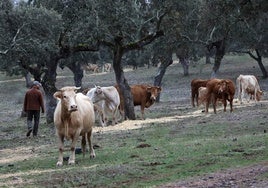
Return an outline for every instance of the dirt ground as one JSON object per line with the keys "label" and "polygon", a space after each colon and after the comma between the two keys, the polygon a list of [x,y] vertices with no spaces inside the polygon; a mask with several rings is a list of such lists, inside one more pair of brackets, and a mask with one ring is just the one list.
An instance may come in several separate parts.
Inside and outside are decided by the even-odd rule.
{"label": "dirt ground", "polygon": [[239,188],[264,188],[268,187],[268,183],[267,179],[265,180],[259,178],[265,173],[268,174],[268,162],[265,163],[247,167],[236,169],[230,169],[225,171],[219,172],[218,172],[201,177],[190,179],[186,181],[177,182],[168,184],[160,187],[171,188],[175,187],[186,188],[191,188],[195,187],[202,188],[218,188],[222,187]]}

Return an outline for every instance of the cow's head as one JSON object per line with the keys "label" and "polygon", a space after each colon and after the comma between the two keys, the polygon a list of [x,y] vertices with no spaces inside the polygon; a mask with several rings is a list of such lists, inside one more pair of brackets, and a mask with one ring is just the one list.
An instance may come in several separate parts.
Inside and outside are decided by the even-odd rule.
{"label": "cow's head", "polygon": [[221,93],[222,93],[226,91],[227,89],[227,84],[226,80],[221,80],[218,84],[218,89],[219,87],[218,92]]}
{"label": "cow's head", "polygon": [[259,90],[258,90],[256,94],[256,100],[259,101],[260,101],[263,94],[263,91]]}
{"label": "cow's head", "polygon": [[[254,99],[255,98],[254,93],[254,89],[252,88],[246,88],[246,92],[251,96],[251,99]],[[263,94],[263,91],[259,90],[258,90],[256,94],[256,100],[259,101],[260,101]]]}
{"label": "cow's head", "polygon": [[103,100],[104,96],[102,89],[100,86],[96,86],[95,84],[95,88],[91,89],[88,93],[87,96],[89,96],[89,98],[93,101],[91,102],[96,103],[102,100]]}
{"label": "cow's head", "polygon": [[150,86],[148,87],[147,88],[147,92],[151,94],[150,99],[151,100],[154,102],[161,91],[162,90],[161,87],[157,86]]}
{"label": "cow's head", "polygon": [[79,87],[64,87],[59,90],[60,91],[55,92],[53,96],[57,99],[61,101],[62,107],[63,108],[67,109],[70,112],[77,111],[76,96],[76,92],[81,88]]}

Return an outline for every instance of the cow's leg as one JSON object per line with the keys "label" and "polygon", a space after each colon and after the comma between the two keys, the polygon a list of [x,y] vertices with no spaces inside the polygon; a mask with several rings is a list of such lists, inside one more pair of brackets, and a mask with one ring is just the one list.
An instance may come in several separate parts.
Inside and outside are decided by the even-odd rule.
{"label": "cow's leg", "polygon": [[81,148],[82,148],[83,158],[85,156],[86,150],[86,135],[84,135],[86,134],[82,135]]}
{"label": "cow's leg", "polygon": [[226,109],[227,103],[226,99],[224,99],[222,100],[224,107],[224,112],[226,112]]}
{"label": "cow's leg", "polygon": [[206,98],[205,105],[205,112],[208,113],[209,103],[210,105],[211,96],[207,96]]}
{"label": "cow's leg", "polygon": [[95,158],[96,154],[95,156],[95,153],[92,142],[92,130],[88,132],[87,135],[88,142],[90,151],[90,158]]}
{"label": "cow's leg", "polygon": [[199,106],[199,100],[198,102],[199,95],[197,93],[195,96],[196,101],[196,105]]}
{"label": "cow's leg", "polygon": [[215,95],[212,95],[212,102],[215,115],[216,113],[216,105],[217,99]]}
{"label": "cow's leg", "polygon": [[143,120],[145,120],[144,109],[145,109],[145,105],[141,104],[141,116]]}
{"label": "cow's leg", "polygon": [[257,102],[257,95],[256,97],[257,93],[257,90],[255,85],[254,96],[255,102]]}
{"label": "cow's leg", "polygon": [[80,134],[80,131],[77,131],[75,135],[73,136],[71,146],[71,154],[69,158],[68,163],[70,165],[75,164],[75,147]]}
{"label": "cow's leg", "polygon": [[64,137],[65,136],[61,135],[58,134],[59,149],[59,154],[58,161],[56,165],[58,166],[62,166],[63,164],[63,158],[64,144]]}
{"label": "cow's leg", "polygon": [[194,101],[195,97],[193,92],[192,90],[191,98],[192,106],[195,107]]}
{"label": "cow's leg", "polygon": [[230,99],[230,112],[233,112],[233,99]]}
{"label": "cow's leg", "polygon": [[242,89],[241,96],[241,104],[243,104],[243,100],[245,93],[245,89]]}

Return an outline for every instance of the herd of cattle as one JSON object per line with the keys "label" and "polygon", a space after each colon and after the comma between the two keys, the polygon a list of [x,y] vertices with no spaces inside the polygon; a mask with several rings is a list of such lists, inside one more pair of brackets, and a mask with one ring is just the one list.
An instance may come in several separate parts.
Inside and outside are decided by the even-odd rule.
{"label": "herd of cattle", "polygon": [[[206,80],[198,79],[193,79],[191,82],[191,98],[192,106],[195,107],[195,100],[198,107],[201,103],[205,105],[205,111],[207,114],[210,103],[213,105],[214,113],[216,113],[216,105],[218,101],[222,102],[224,107],[224,111],[226,111],[227,101],[229,101],[230,107],[230,111],[233,112],[233,101],[235,93],[235,85],[232,80],[228,79],[210,79]],[[240,75],[236,80],[236,86],[238,94],[238,99],[242,105],[243,99],[246,98],[245,94],[249,95],[248,96],[247,101],[249,102],[250,99],[254,99],[256,101],[260,100],[263,93],[261,90],[257,80],[254,75]]]}
{"label": "herd of cattle", "polygon": [[[90,152],[90,157],[94,159],[95,155],[92,143],[92,128],[95,122],[95,113],[99,114],[101,125],[106,126],[108,122],[108,113],[112,113],[112,123],[113,125],[117,123],[120,116],[124,117],[124,102],[123,95],[118,86],[103,87],[97,86],[88,90],[86,94],[78,93],[76,92],[81,88],[73,87],[64,87],[55,93],[54,96],[58,101],[54,114],[54,122],[59,140],[59,158],[56,166],[63,166],[63,159],[64,139],[71,139],[71,155],[67,164],[75,164],[75,147],[79,136],[82,136],[82,141],[81,143],[83,155],[85,155],[86,147],[86,140],[88,141]],[[235,84],[230,79],[211,79],[207,80],[197,79],[191,80],[191,94],[192,106],[195,107],[195,100],[197,105],[205,104],[205,111],[208,112],[209,103],[212,103],[214,109],[214,113],[216,113],[216,104],[219,100],[224,104],[224,111],[226,111],[227,101],[229,101],[231,113],[233,110],[233,101],[235,93]],[[141,108],[142,119],[144,119],[144,109],[149,107],[155,102],[157,97],[161,91],[161,87],[148,85],[132,85],[130,88],[133,99],[134,106],[140,106]],[[249,99],[260,100],[262,92],[255,76],[249,75],[240,75],[237,79],[238,98],[242,104],[245,94],[249,95]]]}
{"label": "herd of cattle", "polygon": [[[102,126],[106,126],[108,121],[107,115],[110,111],[112,114],[112,124],[116,124],[118,120],[118,115],[124,116],[124,104],[123,95],[118,86],[101,87],[97,86],[88,90],[86,95],[76,92],[81,88],[75,87],[69,87],[67,86],[54,93],[54,96],[58,101],[54,114],[54,122],[59,140],[59,158],[56,166],[62,166],[63,162],[64,138],[72,140],[71,147],[71,156],[69,157],[68,164],[75,164],[75,147],[79,136],[82,136],[82,141],[81,143],[83,155],[85,155],[86,147],[86,140],[87,138],[90,150],[90,157],[94,159],[95,155],[91,140],[92,138],[92,128],[95,122],[95,111],[100,115],[100,121]],[[155,101],[161,91],[161,87],[148,85],[133,85],[129,87],[133,98],[134,106],[141,106],[142,117],[144,120],[144,109],[150,107]]]}

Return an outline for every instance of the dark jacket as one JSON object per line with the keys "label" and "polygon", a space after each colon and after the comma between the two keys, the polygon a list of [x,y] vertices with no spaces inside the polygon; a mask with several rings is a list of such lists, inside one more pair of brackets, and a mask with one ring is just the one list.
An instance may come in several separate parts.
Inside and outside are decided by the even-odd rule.
{"label": "dark jacket", "polygon": [[33,86],[31,89],[26,92],[24,100],[24,108],[23,106],[24,111],[33,110],[40,110],[41,107],[42,113],[44,113],[44,103],[42,93],[39,91],[38,86]]}

